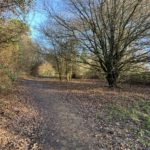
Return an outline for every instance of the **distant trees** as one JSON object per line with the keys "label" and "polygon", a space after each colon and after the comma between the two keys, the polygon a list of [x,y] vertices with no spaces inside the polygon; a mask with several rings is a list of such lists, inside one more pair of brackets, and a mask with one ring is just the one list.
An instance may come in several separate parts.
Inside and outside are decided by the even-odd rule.
{"label": "distant trees", "polygon": [[67,0],[66,3],[66,9],[69,13],[69,15],[63,15],[53,11],[49,8],[47,8],[47,12],[53,22],[59,26],[62,26],[63,29],[68,31],[69,35],[73,37],[78,40],[78,45],[80,45],[80,51],[86,48],[91,56],[92,61],[89,62],[85,60],[84,63],[88,64],[97,70],[101,71],[102,69],[105,74],[106,79],[110,87],[117,86],[117,81],[121,73],[126,70],[129,70],[132,65],[148,61],[149,49],[144,47],[144,42],[149,34],[150,24],[150,2],[147,0]]}
{"label": "distant trees", "polygon": [[72,78],[72,76],[76,68],[77,54],[76,43],[77,45],[77,40],[74,38],[69,37],[69,38],[66,36],[63,35],[68,33],[66,33],[58,27],[59,28],[52,27],[52,28],[46,25],[47,26],[42,26],[40,30],[42,33],[44,37],[48,43],[51,47],[48,51],[49,51],[49,58],[54,60],[55,64],[54,63],[55,68],[58,73],[59,79],[61,80],[65,77],[69,82]]}

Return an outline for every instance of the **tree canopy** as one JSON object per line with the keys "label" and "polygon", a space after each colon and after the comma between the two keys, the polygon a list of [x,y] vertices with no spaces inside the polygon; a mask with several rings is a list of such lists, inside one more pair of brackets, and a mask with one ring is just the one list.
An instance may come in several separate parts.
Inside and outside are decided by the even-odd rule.
{"label": "tree canopy", "polygon": [[[150,23],[150,6],[149,1],[145,0],[83,0],[68,0],[70,1],[65,1],[67,6],[65,11],[68,11],[69,15],[65,15],[61,14],[54,9],[47,7],[45,9],[49,16],[49,20],[56,26],[61,26],[62,30],[66,30],[63,36],[71,36],[79,41],[80,49],[88,49],[89,54],[93,55],[90,62],[85,60],[84,62],[90,65],[96,69],[101,71],[101,68],[104,72],[110,87],[111,86],[115,86],[120,75],[124,70],[129,70],[131,66],[138,63],[142,63],[148,61],[149,55],[149,48],[145,49],[143,44],[149,35]],[[65,34],[67,30],[67,35]],[[61,38],[61,32],[60,35]]]}

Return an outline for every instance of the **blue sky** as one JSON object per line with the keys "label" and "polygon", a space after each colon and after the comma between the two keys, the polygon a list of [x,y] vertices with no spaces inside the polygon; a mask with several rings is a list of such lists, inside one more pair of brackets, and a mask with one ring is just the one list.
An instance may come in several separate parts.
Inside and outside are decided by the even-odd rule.
{"label": "blue sky", "polygon": [[[34,10],[30,12],[28,19],[28,22],[31,29],[31,36],[34,41],[36,41],[39,37],[39,32],[37,30],[38,26],[46,21],[47,17],[46,19],[46,14],[44,13],[43,8],[44,6],[43,5],[44,1],[42,0],[36,0],[34,6]],[[61,7],[63,4],[62,0],[47,0],[50,5],[54,7],[53,8],[56,10],[60,8],[58,7]]]}
{"label": "blue sky", "polygon": [[30,27],[31,31],[31,35],[34,41],[36,39],[38,35],[37,28],[46,18],[45,14],[43,13],[42,12],[42,7],[43,3],[42,0],[36,0],[35,4],[34,5],[33,11],[30,12],[28,19],[28,23]]}

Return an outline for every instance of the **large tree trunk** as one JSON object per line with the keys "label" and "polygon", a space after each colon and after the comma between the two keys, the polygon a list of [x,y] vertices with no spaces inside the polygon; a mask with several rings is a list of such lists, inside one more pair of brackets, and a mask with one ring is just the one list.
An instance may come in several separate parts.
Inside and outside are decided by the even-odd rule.
{"label": "large tree trunk", "polygon": [[116,71],[112,71],[108,73],[107,72],[106,79],[108,83],[109,87],[117,87],[117,85],[118,73]]}

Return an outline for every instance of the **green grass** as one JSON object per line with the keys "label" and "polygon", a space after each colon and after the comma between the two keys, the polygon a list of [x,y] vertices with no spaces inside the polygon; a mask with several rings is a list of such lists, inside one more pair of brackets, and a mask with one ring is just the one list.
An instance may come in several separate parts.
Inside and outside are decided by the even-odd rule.
{"label": "green grass", "polygon": [[111,110],[110,115],[112,119],[116,118],[122,121],[128,119],[129,119],[135,123],[136,123],[139,128],[137,130],[137,135],[141,142],[143,144],[150,148],[150,102],[144,101],[143,100],[135,103],[132,106],[125,108],[126,107],[116,106],[111,107]]}

